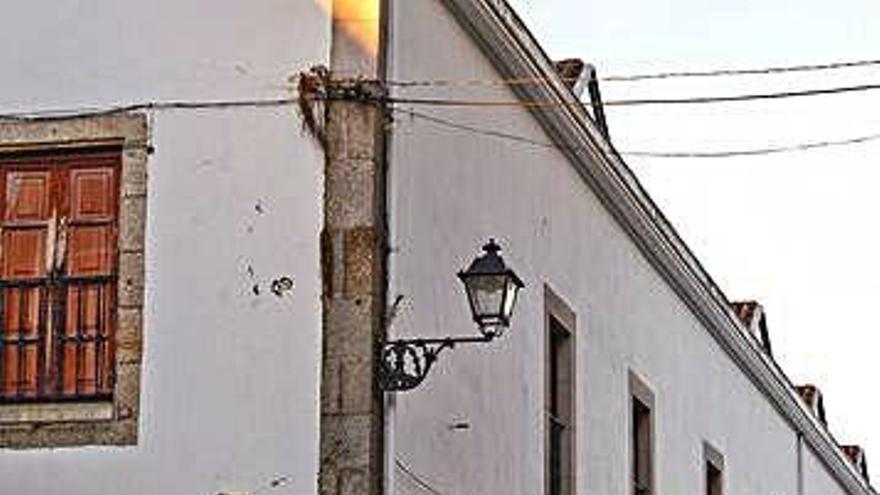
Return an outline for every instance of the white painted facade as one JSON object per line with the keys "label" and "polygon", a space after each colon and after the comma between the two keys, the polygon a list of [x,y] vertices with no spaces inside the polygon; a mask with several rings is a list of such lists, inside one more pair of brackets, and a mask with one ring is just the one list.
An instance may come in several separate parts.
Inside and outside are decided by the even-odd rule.
{"label": "white painted facade", "polygon": [[[826,495],[871,493],[804,409],[770,363],[728,317],[727,307],[713,306],[720,296],[708,290],[703,303],[676,285],[676,272],[695,264],[688,253],[675,252],[677,238],[652,249],[652,239],[620,220],[636,209],[651,212],[652,205],[637,191],[617,204],[623,213],[612,211],[594,184],[602,182],[600,167],[621,166],[613,159],[582,158],[591,146],[608,156],[592,123],[579,132],[598,143],[568,154],[536,143],[559,142],[566,130],[550,133],[523,107],[448,108],[404,105],[395,115],[390,154],[390,299],[401,294],[405,301],[390,331],[392,337],[438,336],[476,333],[456,271],[466,266],[489,237],[498,238],[506,261],[526,283],[508,334],[492,344],[445,350],[423,386],[398,395],[389,402],[389,492],[396,495],[430,493],[459,494],[540,494],[545,490],[545,286],[551,288],[576,313],[576,460],[576,494],[632,494],[629,373],[636,373],[654,392],[655,489],[660,495],[705,494],[704,441],[724,455],[724,493],[748,495]],[[480,80],[549,75],[541,70],[549,65],[501,1],[395,2],[392,15],[391,80]],[[461,85],[397,90],[396,96],[508,102],[518,97],[506,87]],[[559,107],[543,111],[550,126],[579,119]],[[664,222],[655,212],[646,216],[651,232],[663,232]],[[699,312],[701,304],[716,309],[726,329]],[[548,101],[553,92],[530,88],[532,98]],[[709,280],[696,267],[692,287]],[[519,136],[521,141],[487,135],[481,131]],[[431,116],[434,121],[406,113],[406,108]],[[513,74],[499,71],[499,67],[518,68]],[[803,430],[813,443],[798,441]],[[458,21],[451,13],[458,8],[463,14]],[[624,173],[619,183],[633,185]],[[664,259],[678,264],[666,269]]]}
{"label": "white painted facade", "polygon": [[[635,372],[655,393],[656,489],[659,494],[703,493],[702,442],[710,442],[725,458],[725,493],[749,495],[864,495],[830,466],[828,458],[799,440],[799,430],[821,443],[823,437],[783,410],[743,367],[767,365],[757,353],[744,365],[718,334],[658,266],[632,226],[624,226],[569,155],[547,147],[484,136],[397,113],[389,148],[390,294],[406,298],[390,330],[391,337],[460,335],[475,331],[455,272],[469,263],[484,240],[497,236],[507,261],[527,283],[508,334],[490,345],[446,350],[425,383],[414,391],[388,398],[388,493],[425,494],[425,482],[445,495],[541,494],[544,490],[544,286],[551,288],[576,313],[576,364],[577,494],[628,494],[630,489],[628,426],[628,375]],[[316,493],[321,320],[319,242],[322,220],[323,158],[291,106],[149,111],[150,146],[147,215],[145,332],[138,445],[0,451],[1,493],[188,494],[251,493],[279,477],[289,480],[270,493]],[[269,100],[291,97],[288,77],[315,64],[330,64],[331,22],[311,0],[37,1],[19,3],[0,18],[0,114],[73,111],[152,102]],[[485,5],[481,0],[411,0],[392,2],[389,68],[391,79],[496,79],[502,76],[475,39],[451,14],[446,5]],[[417,110],[457,123],[549,142],[553,139],[532,114],[522,108]],[[517,96],[502,87],[448,87],[406,92],[411,96],[512,100]],[[295,289],[281,298],[269,294],[268,283],[281,275],[294,279]],[[497,26],[515,25],[514,19],[501,8]]]}
{"label": "white painted facade", "polygon": [[[323,153],[304,132],[293,106],[277,107],[147,111],[153,152],[148,161],[145,330],[138,445],[130,447],[92,447],[0,452],[1,493],[184,494],[249,493],[284,475],[288,481],[271,493],[315,494],[318,457],[318,398],[321,310],[318,242],[322,221]],[[291,97],[288,78],[310,66],[329,63],[330,21],[315,2],[272,0],[39,1],[8,4],[0,21],[0,114],[88,110],[150,102],[270,100]],[[295,289],[279,298],[269,293],[270,280],[283,276],[294,279]]]}

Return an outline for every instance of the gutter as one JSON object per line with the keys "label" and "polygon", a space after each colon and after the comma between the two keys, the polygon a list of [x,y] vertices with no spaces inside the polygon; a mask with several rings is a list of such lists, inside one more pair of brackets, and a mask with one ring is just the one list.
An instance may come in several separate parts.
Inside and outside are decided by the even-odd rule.
{"label": "gutter", "polygon": [[532,106],[530,110],[574,167],[636,244],[646,258],[688,306],[717,342],[817,455],[836,480],[852,495],[877,495],[845,457],[830,434],[805,407],[785,374],[756,344],[746,337],[742,324],[730,308],[728,300],[660,211],[613,147],[604,137],[583,106],[559,78],[549,58],[519,18],[504,0],[443,0],[463,28],[471,34],[504,78],[532,77],[546,83],[513,87],[518,97],[528,101],[551,101],[559,107],[548,113]]}

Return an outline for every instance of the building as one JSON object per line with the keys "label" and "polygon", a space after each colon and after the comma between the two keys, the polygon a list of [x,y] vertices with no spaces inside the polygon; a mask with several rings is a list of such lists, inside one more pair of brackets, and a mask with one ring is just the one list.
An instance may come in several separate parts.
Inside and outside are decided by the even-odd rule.
{"label": "building", "polygon": [[[321,306],[320,301],[319,236],[322,223],[323,157],[292,106],[258,106],[247,102],[290,98],[288,79],[303,67],[330,63],[330,22],[321,7],[310,1],[113,1],[86,2],[27,2],[8,7],[0,22],[0,59],[6,68],[0,76],[0,166],[4,183],[3,278],[5,305],[3,388],[0,409],[0,473],[3,493],[248,493],[274,482],[291,493],[316,493]],[[239,102],[230,106],[203,103]]]}
{"label": "building", "polygon": [[[731,305],[651,201],[584,107],[554,71],[554,65],[513,11],[501,0],[450,0],[446,2],[395,2],[392,11],[390,81],[515,81],[511,84],[454,84],[391,88],[397,100],[436,99],[492,104],[459,106],[400,103],[390,147],[390,296],[402,295],[408,302],[392,322],[391,338],[458,334],[473,328],[454,273],[489,236],[499,239],[505,259],[525,283],[508,334],[487,346],[460,347],[440,357],[425,382],[413,391],[397,394],[389,408],[391,483],[395,494],[441,493],[729,494],[829,495],[873,493],[862,471],[842,452],[826,429],[820,400],[803,401],[772,358],[766,321],[756,304]],[[456,56],[437,57],[437,45]]]}
{"label": "building", "polygon": [[[43,0],[20,5],[3,18],[0,82],[0,175],[3,185],[2,285],[3,333],[0,366],[0,477],[9,493],[150,493],[495,494],[668,494],[869,495],[865,452],[854,446],[840,448],[827,430],[819,389],[793,387],[773,360],[766,320],[758,304],[728,302],[613,149],[601,120],[589,111],[504,0],[412,0],[404,2],[183,0],[48,3]],[[377,375],[382,340],[439,338],[476,332],[456,274],[494,236],[506,261],[525,283],[509,330],[489,343],[444,349],[422,384],[407,392],[382,393]]]}

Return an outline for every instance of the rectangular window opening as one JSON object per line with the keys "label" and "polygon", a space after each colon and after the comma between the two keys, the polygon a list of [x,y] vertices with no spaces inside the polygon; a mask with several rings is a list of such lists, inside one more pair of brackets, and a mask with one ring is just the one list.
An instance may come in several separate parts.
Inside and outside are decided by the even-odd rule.
{"label": "rectangular window opening", "polygon": [[632,400],[632,436],[633,458],[633,479],[635,495],[652,495],[652,476],[653,466],[651,410],[649,405],[634,396]]}
{"label": "rectangular window opening", "polygon": [[723,455],[708,442],[704,442],[703,446],[705,467],[705,495],[723,495],[723,481],[724,459]]}
{"label": "rectangular window opening", "polygon": [[545,381],[546,385],[545,406],[545,414],[547,421],[545,469],[546,479],[546,493],[550,495],[575,495],[575,398],[576,392],[575,381],[575,316],[571,309],[545,285],[545,360]]}
{"label": "rectangular window opening", "polygon": [[571,455],[570,451],[571,435],[572,378],[568,366],[571,360],[570,333],[555,318],[551,317],[550,332],[550,353],[549,372],[550,386],[549,401],[550,455],[551,495],[567,495],[571,493],[570,484]]}
{"label": "rectangular window opening", "polygon": [[35,154],[0,158],[0,193],[4,194],[0,208],[0,365],[0,403],[106,399],[112,397],[116,293],[118,190],[120,151]]}
{"label": "rectangular window opening", "polygon": [[706,462],[706,495],[722,495],[722,473],[720,469],[716,467],[712,462]]}

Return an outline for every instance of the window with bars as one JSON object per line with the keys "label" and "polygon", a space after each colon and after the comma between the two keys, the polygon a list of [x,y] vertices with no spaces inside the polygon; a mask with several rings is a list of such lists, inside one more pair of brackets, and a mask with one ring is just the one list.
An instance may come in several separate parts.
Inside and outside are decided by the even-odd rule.
{"label": "window with bars", "polygon": [[0,157],[0,189],[3,193],[0,215],[0,308],[2,312],[2,337],[0,341],[0,402],[49,401],[104,399],[112,396],[114,381],[114,353],[120,150],[60,150]]}

